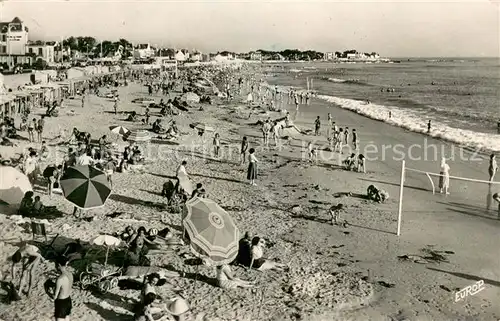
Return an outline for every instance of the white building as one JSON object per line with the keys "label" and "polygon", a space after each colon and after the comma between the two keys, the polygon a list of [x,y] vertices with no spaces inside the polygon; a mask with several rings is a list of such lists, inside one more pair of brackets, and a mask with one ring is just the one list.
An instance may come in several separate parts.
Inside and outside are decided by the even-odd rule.
{"label": "white building", "polygon": [[26,55],[26,46],[28,42],[28,34],[29,30],[21,20],[17,16],[10,22],[0,22],[0,55]]}
{"label": "white building", "polygon": [[35,42],[37,43],[31,43],[27,44],[26,49],[26,53],[35,55],[37,57],[41,58],[50,64],[55,62],[55,43],[54,43]]}
{"label": "white building", "polygon": [[324,55],[324,60],[328,61],[335,60],[336,56],[334,52],[325,52]]}
{"label": "white building", "polygon": [[250,60],[257,60],[259,61],[263,59],[262,55],[263,54],[259,51],[255,52],[250,52]]}
{"label": "white building", "polygon": [[150,44],[139,44],[133,51],[133,57],[136,59],[147,59],[155,56],[155,52],[154,48],[151,47]]}
{"label": "white building", "polygon": [[178,61],[184,61],[186,60],[186,56],[185,55],[182,51],[183,50],[178,50],[175,55],[175,60]]}

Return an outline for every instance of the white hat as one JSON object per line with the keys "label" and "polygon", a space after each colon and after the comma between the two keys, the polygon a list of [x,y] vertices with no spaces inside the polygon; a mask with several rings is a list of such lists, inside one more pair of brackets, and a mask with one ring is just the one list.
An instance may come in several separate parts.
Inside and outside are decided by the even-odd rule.
{"label": "white hat", "polygon": [[175,316],[179,316],[189,311],[190,307],[188,302],[182,298],[176,298],[174,299],[169,301],[166,306],[167,310],[171,315]]}

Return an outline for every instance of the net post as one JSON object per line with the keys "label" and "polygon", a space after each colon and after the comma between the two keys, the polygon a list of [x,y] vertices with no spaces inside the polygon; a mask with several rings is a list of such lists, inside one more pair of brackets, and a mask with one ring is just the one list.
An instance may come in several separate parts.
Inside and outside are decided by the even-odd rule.
{"label": "net post", "polygon": [[405,169],[405,160],[402,160],[401,169],[400,187],[399,196],[398,215],[397,235],[398,236],[400,236],[401,232],[401,226],[402,212],[403,192],[404,187]]}
{"label": "net post", "polygon": [[433,181],[431,177],[428,172],[426,174],[430,181],[431,182],[432,190],[433,195],[435,195],[435,186]]}

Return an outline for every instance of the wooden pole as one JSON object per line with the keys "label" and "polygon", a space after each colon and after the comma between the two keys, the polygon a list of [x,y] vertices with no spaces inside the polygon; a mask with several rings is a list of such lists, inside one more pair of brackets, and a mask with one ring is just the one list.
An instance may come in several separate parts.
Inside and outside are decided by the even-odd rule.
{"label": "wooden pole", "polygon": [[399,197],[398,216],[397,236],[400,236],[401,232],[402,209],[403,201],[403,194],[405,175],[405,160],[402,161],[401,170],[400,186]]}

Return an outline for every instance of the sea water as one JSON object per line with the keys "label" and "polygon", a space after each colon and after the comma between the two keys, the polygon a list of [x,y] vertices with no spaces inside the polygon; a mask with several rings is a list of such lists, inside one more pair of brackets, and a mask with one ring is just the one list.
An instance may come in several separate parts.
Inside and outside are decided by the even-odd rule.
{"label": "sea water", "polygon": [[[500,151],[500,135],[497,131],[497,124],[500,120],[500,61],[496,59],[404,59],[399,63],[372,63],[338,64],[326,62],[314,62],[288,65],[288,68],[293,69],[291,85],[306,88],[307,78],[313,79],[313,89],[318,91],[319,98],[363,115],[417,132],[427,134],[427,124],[430,119],[432,123],[429,135],[473,148],[488,151]],[[317,67],[312,72],[311,66]],[[302,68],[303,73],[296,72]]]}

